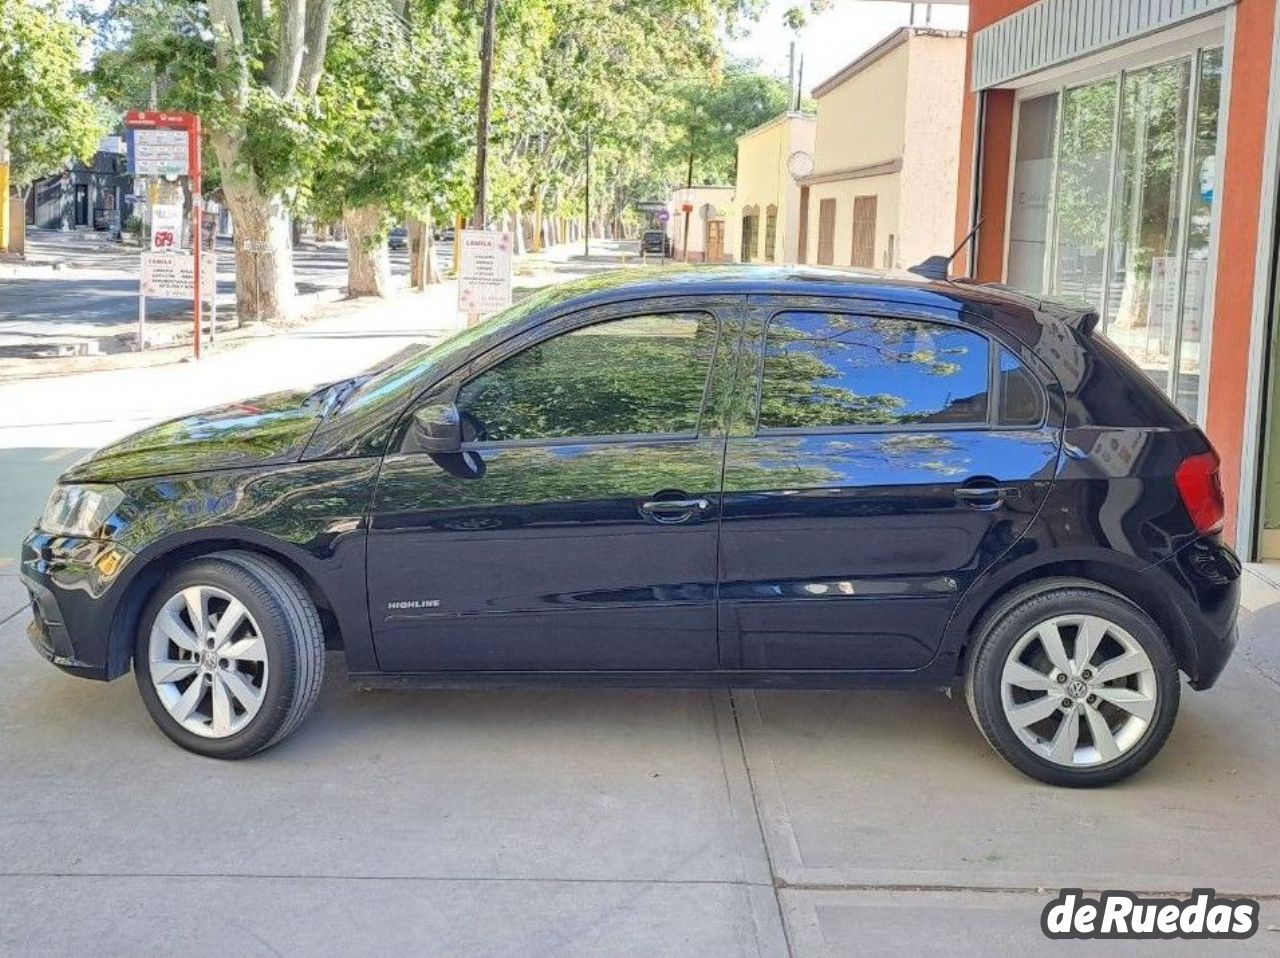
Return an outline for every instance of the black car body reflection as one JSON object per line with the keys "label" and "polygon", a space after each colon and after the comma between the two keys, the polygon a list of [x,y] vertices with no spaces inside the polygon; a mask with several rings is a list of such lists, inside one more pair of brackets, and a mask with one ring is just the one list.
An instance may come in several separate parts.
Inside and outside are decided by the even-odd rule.
{"label": "black car body reflection", "polygon": [[1239,564],[1215,534],[1198,531],[1170,478],[1183,460],[1209,451],[1208,443],[1076,313],[989,287],[802,270],[702,268],[610,275],[536,294],[511,311],[401,365],[322,390],[280,394],[159,425],[104,450],[72,469],[61,482],[117,486],[122,502],[91,536],[33,532],[24,545],[22,570],[38,614],[32,635],[43,654],[71,672],[106,680],[127,672],[141,609],[166,570],[192,557],[232,547],[270,554],[298,576],[320,609],[327,637],[359,682],[536,681],[827,686],[868,682],[950,683],[985,607],[1014,585],[1048,574],[1086,575],[1153,611],[1175,648],[1179,666],[1202,688],[1215,681],[1233,646]]}

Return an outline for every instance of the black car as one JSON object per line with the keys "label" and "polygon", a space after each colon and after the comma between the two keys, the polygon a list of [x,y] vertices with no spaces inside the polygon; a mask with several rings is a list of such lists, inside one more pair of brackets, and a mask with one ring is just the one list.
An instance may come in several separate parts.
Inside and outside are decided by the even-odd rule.
{"label": "black car", "polygon": [[134,671],[148,711],[173,741],[208,756],[245,757],[290,735],[316,702],[327,649],[340,649],[358,686],[571,685],[823,688],[873,685],[963,687],[976,722],[994,749],[1025,773],[1058,785],[1103,785],[1136,771],[1164,745],[1178,709],[1181,671],[1198,690],[1213,686],[1235,645],[1240,563],[1220,539],[1224,511],[1216,456],[1205,436],[1099,333],[1093,315],[976,284],[758,267],[705,267],[610,274],[538,292],[507,311],[395,366],[319,389],[271,395],[155,426],[100,451],[62,476],[23,551],[22,576],[32,596],[34,646],[65,671],[102,680]]}
{"label": "black car", "polygon": [[388,248],[391,250],[404,250],[408,248],[408,231],[406,227],[402,226],[398,226],[391,230],[388,237]]}

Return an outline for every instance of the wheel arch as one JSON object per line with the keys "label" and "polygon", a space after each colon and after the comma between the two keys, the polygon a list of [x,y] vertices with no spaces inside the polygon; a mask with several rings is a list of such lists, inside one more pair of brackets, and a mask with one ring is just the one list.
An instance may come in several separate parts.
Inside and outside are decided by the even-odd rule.
{"label": "wheel arch", "polygon": [[1012,563],[991,576],[990,580],[970,590],[949,621],[944,646],[954,657],[953,667],[957,676],[964,673],[973,641],[989,615],[1016,593],[1031,595],[1046,589],[1060,588],[1069,580],[1113,594],[1135,605],[1152,619],[1168,639],[1179,669],[1193,678],[1197,675],[1197,654],[1190,623],[1159,578],[1145,573],[1152,567],[1120,553],[1101,551],[1036,563]]}
{"label": "wheel arch", "polygon": [[249,552],[273,560],[282,566],[299,581],[316,607],[324,633],[326,648],[343,649],[343,636],[331,599],[318,580],[283,543],[265,538],[246,538],[240,530],[210,530],[200,538],[173,537],[158,544],[134,560],[140,565],[128,581],[111,617],[107,648],[107,679],[114,679],[128,672],[142,613],[158,587],[176,569],[194,560],[227,551]]}

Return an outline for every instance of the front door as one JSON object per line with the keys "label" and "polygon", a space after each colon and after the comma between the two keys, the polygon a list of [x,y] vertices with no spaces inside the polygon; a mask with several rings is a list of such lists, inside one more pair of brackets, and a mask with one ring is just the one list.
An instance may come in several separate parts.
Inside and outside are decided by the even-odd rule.
{"label": "front door", "polygon": [[461,455],[431,455],[404,451],[388,454],[378,483],[368,542],[368,586],[378,659],[383,670],[668,670],[717,668],[716,573],[724,431],[716,400],[731,364],[720,329],[733,303],[677,298],[601,309],[561,318],[491,352],[424,397],[424,402],[456,400],[468,439]]}
{"label": "front door", "polygon": [[707,262],[718,263],[724,259],[724,220],[710,220],[707,224],[707,234],[705,246],[707,251],[706,258]]}
{"label": "front door", "polygon": [[721,626],[727,664],[749,669],[908,670],[924,667],[934,658],[948,617],[970,583],[1021,536],[1041,504],[1055,474],[1059,445],[1058,424],[1046,423],[1046,393],[1026,364],[1034,358],[958,322],[947,310],[899,315],[890,304],[772,298],[753,305],[744,359],[758,386],[758,401],[731,427],[724,485],[721,554]]}
{"label": "front door", "polygon": [[88,225],[89,219],[88,184],[76,184],[74,199],[74,224],[78,227]]}

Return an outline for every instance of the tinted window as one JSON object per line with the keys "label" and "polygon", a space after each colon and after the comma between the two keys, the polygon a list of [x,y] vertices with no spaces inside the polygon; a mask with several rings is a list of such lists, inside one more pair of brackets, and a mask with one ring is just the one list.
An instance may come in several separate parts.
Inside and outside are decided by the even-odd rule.
{"label": "tinted window", "polygon": [[987,416],[989,368],[988,341],[979,334],[937,323],[825,313],[786,313],[773,318],[766,339],[760,419],[761,428],[872,426],[985,423]]}
{"label": "tinted window", "polygon": [[633,317],[601,323],[558,336],[517,354],[463,386],[458,395],[458,408],[476,419],[488,441],[499,441],[646,434],[695,434],[717,337],[715,319],[707,314],[681,313]]}
{"label": "tinted window", "polygon": [[1000,356],[999,424],[1015,426],[1023,425],[1032,426],[1039,425],[1044,417],[1044,402],[1041,387],[1027,367],[1008,350],[1001,349]]}

